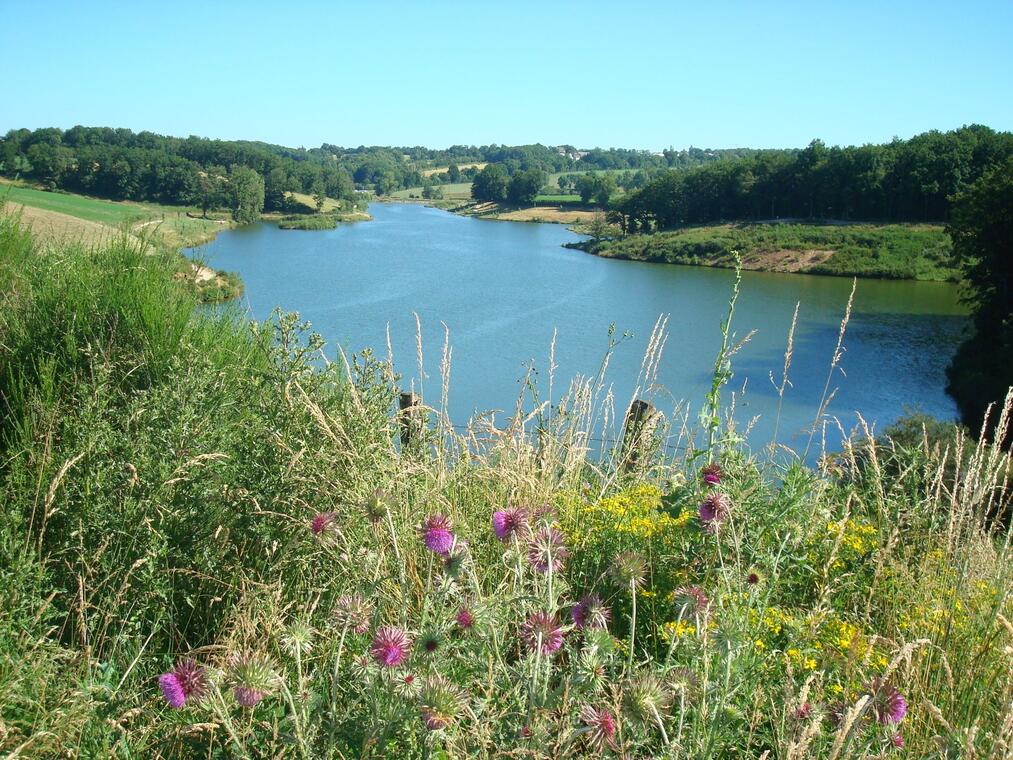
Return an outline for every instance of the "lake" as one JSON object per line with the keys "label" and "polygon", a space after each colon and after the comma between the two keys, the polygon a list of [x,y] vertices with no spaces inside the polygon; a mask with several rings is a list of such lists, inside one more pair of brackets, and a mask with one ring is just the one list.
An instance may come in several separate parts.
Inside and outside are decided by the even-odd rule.
{"label": "lake", "polygon": [[[608,369],[620,417],[629,403],[651,330],[660,314],[670,315],[669,336],[659,367],[652,401],[663,411],[671,411],[678,400],[687,400],[696,414],[707,393],[734,276],[729,270],[608,260],[561,246],[580,238],[559,225],[485,221],[418,205],[374,204],[369,208],[376,220],[325,231],[283,231],[268,223],[222,232],[215,241],[192,253],[216,268],[237,272],[246,284],[244,303],[253,318],[266,319],[277,306],[300,313],[328,342],[331,357],[336,343],[351,353],[369,347],[386,357],[388,324],[397,371],[435,406],[440,396],[440,358],[446,326],[453,350],[449,410],[453,423],[464,424],[473,413],[497,410],[500,424],[513,409],[528,366],[534,366],[543,398],[547,388],[550,343],[556,330],[554,402],[574,374],[595,374],[608,347],[610,323],[619,335],[631,333],[616,349]],[[911,406],[943,419],[956,418],[956,406],[945,393],[945,369],[967,325],[955,285],[860,279],[840,365],[829,386],[838,389],[828,412],[850,428],[858,412],[881,428]],[[745,272],[733,324],[737,336],[757,331],[733,360],[735,399],[740,425],[759,415],[749,440],[755,448],[770,441],[779,402],[769,374],[780,380],[787,336],[796,302],[801,302],[788,390],[781,411],[778,440],[798,444],[816,416],[851,286],[849,278]],[[421,320],[426,379],[420,382],[416,358],[416,312]]]}

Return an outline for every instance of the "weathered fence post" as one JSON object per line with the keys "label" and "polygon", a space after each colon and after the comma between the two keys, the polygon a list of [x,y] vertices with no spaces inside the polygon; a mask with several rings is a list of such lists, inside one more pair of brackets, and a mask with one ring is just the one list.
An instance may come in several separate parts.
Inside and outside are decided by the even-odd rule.
{"label": "weathered fence post", "polygon": [[651,439],[659,416],[654,406],[648,402],[637,399],[632,402],[625,419],[621,453],[621,465],[623,470],[628,471],[635,467]]}
{"label": "weathered fence post", "polygon": [[419,398],[416,394],[409,392],[401,392],[399,402],[399,415],[400,437],[402,448],[406,448],[410,446],[420,438],[424,423],[423,419],[424,411]]}

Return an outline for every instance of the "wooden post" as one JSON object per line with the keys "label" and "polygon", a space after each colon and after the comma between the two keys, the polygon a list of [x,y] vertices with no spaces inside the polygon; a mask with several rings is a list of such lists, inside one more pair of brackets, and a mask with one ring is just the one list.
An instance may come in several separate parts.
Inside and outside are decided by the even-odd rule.
{"label": "wooden post", "polygon": [[659,414],[651,403],[637,399],[632,402],[625,419],[621,453],[622,469],[628,471],[636,466],[654,430]]}
{"label": "wooden post", "polygon": [[419,398],[416,394],[409,392],[401,392],[399,402],[399,410],[400,439],[403,448],[407,448],[420,437],[423,424],[422,420],[424,412]]}

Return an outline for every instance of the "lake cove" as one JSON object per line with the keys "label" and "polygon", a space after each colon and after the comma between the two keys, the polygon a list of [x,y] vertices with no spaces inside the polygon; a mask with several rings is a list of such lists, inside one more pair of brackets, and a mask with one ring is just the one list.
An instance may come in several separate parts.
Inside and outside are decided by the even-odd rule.
{"label": "lake cove", "polygon": [[[630,402],[647,343],[659,315],[669,315],[667,341],[650,397],[659,409],[669,414],[682,399],[690,404],[692,423],[707,394],[735,273],[728,270],[604,259],[561,247],[580,238],[560,225],[493,222],[455,215],[422,205],[372,204],[369,209],[376,221],[321,231],[282,231],[270,223],[223,231],[213,243],[190,252],[216,268],[239,273],[247,290],[242,304],[258,321],[267,318],[276,307],[297,312],[327,339],[331,358],[337,343],[348,353],[369,347],[384,357],[389,337],[402,386],[421,390],[428,404],[437,406],[440,396],[440,358],[446,330],[453,350],[448,409],[453,423],[464,425],[474,413],[496,410],[500,426],[513,411],[529,365],[543,401],[548,399],[550,345],[556,333],[553,403],[576,374],[595,375],[608,348],[610,323],[620,341],[607,369],[619,417]],[[880,429],[911,407],[947,420],[956,417],[955,405],[945,392],[945,369],[967,325],[955,285],[934,282],[859,280],[840,364],[829,385],[838,390],[828,410],[848,429],[856,424],[856,410]],[[848,278],[744,272],[732,329],[739,338],[756,331],[733,360],[734,376],[723,400],[736,390],[735,418],[743,428],[757,416],[749,440],[757,448],[772,439],[779,398],[770,376],[780,383],[787,337],[796,303],[800,303],[788,389],[781,407],[778,441],[803,445],[819,407],[852,283]],[[416,357],[416,312],[421,322],[426,377],[420,380]]]}

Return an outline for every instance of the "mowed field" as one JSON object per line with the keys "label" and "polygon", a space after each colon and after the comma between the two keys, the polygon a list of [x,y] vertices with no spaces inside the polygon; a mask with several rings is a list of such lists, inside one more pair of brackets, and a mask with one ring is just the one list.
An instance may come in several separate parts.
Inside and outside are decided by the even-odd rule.
{"label": "mowed field", "polygon": [[230,225],[224,220],[192,218],[186,212],[197,213],[192,209],[148,203],[119,202],[66,193],[51,192],[8,182],[0,182],[0,201],[21,210],[23,220],[41,237],[79,240],[91,244],[124,232],[136,236],[154,234],[171,247],[187,247],[197,245],[210,239],[220,230]]}
{"label": "mowed field", "polygon": [[[467,199],[471,197],[471,182],[464,182],[460,183],[453,183],[433,186],[442,190],[444,199]],[[413,197],[422,198],[423,187],[414,187],[394,192],[389,196],[393,198],[408,199]]]}
{"label": "mowed field", "polygon": [[[316,202],[312,195],[290,191],[285,194],[287,198],[290,198],[305,206],[311,211],[316,211]],[[321,212],[326,213],[341,208],[340,202],[331,198],[326,198]]]}
{"label": "mowed field", "polygon": [[[440,173],[446,172],[450,167],[446,166],[427,169],[421,171],[422,176],[427,177]],[[483,169],[487,164],[485,161],[480,163],[470,163],[458,164],[458,168],[461,170],[472,168],[479,170]]]}

